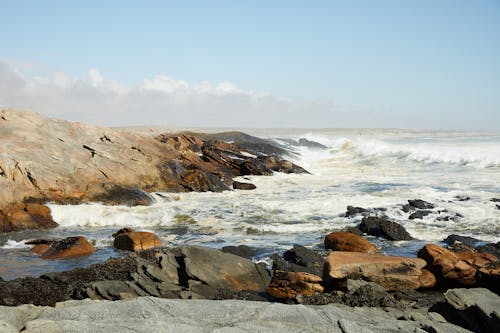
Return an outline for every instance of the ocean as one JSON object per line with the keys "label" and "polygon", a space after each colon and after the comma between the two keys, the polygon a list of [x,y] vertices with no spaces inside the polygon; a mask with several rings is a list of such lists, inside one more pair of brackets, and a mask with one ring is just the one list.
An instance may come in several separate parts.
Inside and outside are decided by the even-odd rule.
{"label": "ocean", "polygon": [[[308,170],[311,174],[275,174],[271,176],[249,176],[239,180],[255,184],[258,189],[250,191],[237,190],[220,193],[153,193],[155,204],[145,207],[106,206],[98,204],[70,205],[49,204],[54,220],[61,225],[53,230],[19,232],[0,236],[0,276],[6,280],[24,276],[37,276],[52,271],[61,271],[98,262],[125,254],[112,248],[112,233],[123,227],[152,231],[159,235],[166,246],[197,245],[219,248],[229,245],[246,245],[258,249],[254,260],[270,263],[270,254],[284,251],[296,243],[322,251],[323,237],[330,232],[358,224],[362,216],[345,217],[347,205],[368,208],[381,208],[380,212],[404,226],[415,239],[411,241],[388,241],[368,236],[385,254],[412,256],[426,243],[439,243],[451,233],[474,237],[487,242],[500,242],[500,202],[492,202],[493,198],[500,198],[500,133],[487,133],[360,129],[288,130],[267,130],[245,129],[247,133],[263,138],[269,138],[287,146],[294,153],[288,158]],[[88,257],[59,260],[43,260],[31,253],[24,241],[35,238],[75,236],[84,235],[98,248],[95,254]],[[410,220],[401,207],[411,199],[421,199],[437,205],[432,213],[420,219]],[[294,145],[290,142],[301,138],[320,143],[327,148]]]}

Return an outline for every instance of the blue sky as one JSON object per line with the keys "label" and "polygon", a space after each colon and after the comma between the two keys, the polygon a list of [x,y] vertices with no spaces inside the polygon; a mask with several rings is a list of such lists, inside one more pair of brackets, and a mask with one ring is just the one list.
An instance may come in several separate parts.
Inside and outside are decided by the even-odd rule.
{"label": "blue sky", "polygon": [[428,129],[500,130],[500,0],[463,1],[459,0],[377,1],[52,1],[21,1],[0,1],[3,15],[0,24],[0,106],[31,108],[48,115],[109,125],[150,124],[193,126],[277,127],[398,127]]}

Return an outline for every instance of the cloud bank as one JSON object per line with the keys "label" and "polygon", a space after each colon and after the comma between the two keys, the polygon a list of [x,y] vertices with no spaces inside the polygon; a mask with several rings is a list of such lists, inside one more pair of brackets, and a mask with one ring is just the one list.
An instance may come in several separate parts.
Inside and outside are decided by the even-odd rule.
{"label": "cloud bank", "polygon": [[332,105],[328,103],[303,102],[251,90],[245,90],[230,82],[211,83],[207,81],[192,84],[183,80],[161,75],[143,79],[139,84],[129,85],[105,78],[97,69],[90,69],[86,78],[75,78],[61,72],[56,72],[44,76],[27,74],[4,62],[0,62],[0,107],[8,107],[30,109],[45,115],[64,119],[113,126],[143,125],[211,127],[334,127]]}

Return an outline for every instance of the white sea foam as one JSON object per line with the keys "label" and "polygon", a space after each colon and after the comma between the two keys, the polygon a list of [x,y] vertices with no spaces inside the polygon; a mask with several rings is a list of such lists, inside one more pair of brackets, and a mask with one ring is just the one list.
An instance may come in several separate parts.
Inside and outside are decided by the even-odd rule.
{"label": "white sea foam", "polygon": [[17,241],[9,239],[9,240],[6,241],[6,245],[5,243],[1,248],[6,249],[20,249],[29,248],[30,246],[26,244],[25,245],[25,241]]}

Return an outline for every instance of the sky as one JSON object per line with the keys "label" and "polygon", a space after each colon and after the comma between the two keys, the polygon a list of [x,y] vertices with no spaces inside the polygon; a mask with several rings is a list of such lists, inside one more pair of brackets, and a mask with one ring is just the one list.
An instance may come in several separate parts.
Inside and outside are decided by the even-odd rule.
{"label": "sky", "polygon": [[53,117],[111,126],[142,125],[217,127],[397,128],[500,131],[500,0],[405,0],[297,1],[265,0],[243,1],[225,0],[185,1],[53,1],[0,0],[0,106],[28,109]]}

